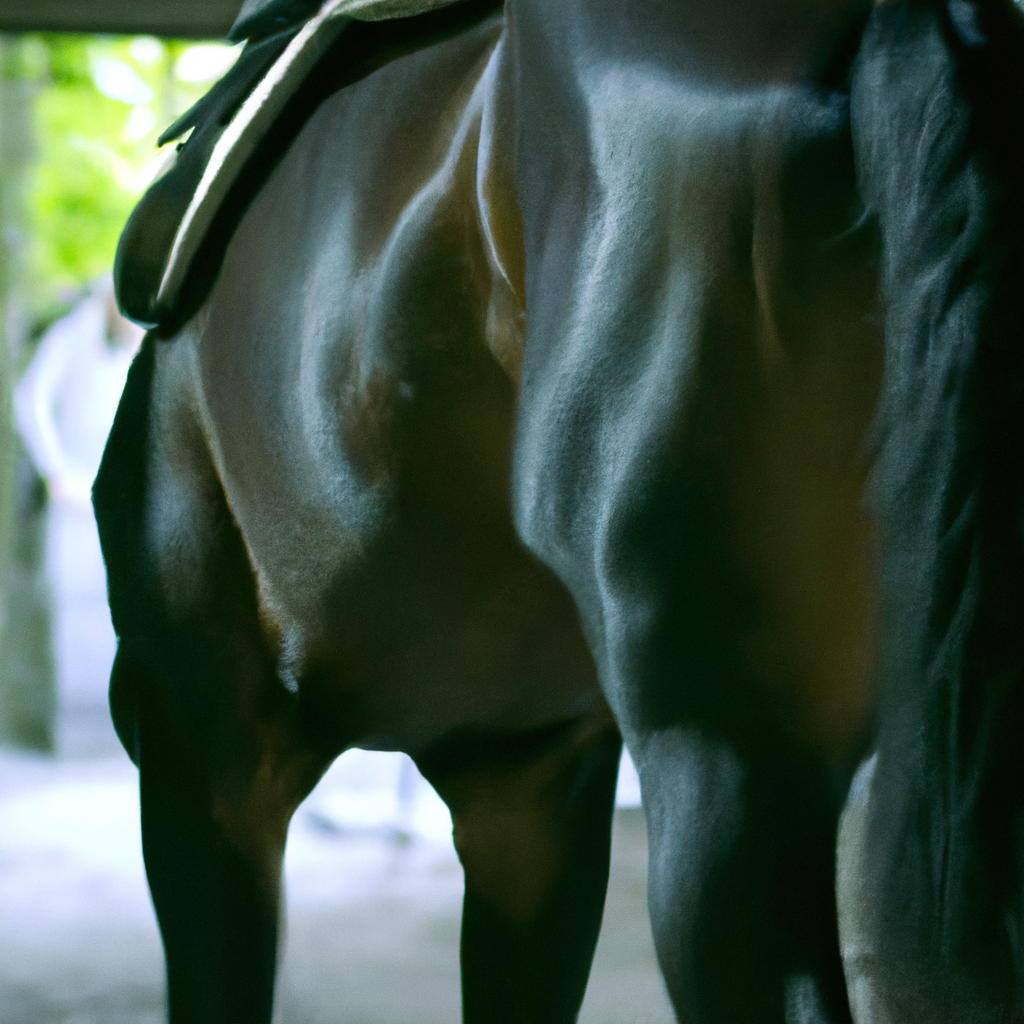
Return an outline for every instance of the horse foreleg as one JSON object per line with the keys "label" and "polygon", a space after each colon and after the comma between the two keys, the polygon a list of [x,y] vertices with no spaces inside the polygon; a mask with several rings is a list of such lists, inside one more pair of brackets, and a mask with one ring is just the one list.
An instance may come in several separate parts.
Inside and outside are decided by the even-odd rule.
{"label": "horse foreleg", "polygon": [[122,651],[115,674],[121,688],[138,694],[135,731],[140,778],[143,849],[147,874],[165,948],[170,1024],[267,1024],[271,1020],[277,944],[281,868],[289,817],[316,779],[313,758],[289,747],[287,733],[265,709],[254,715],[252,707],[224,706],[204,721],[192,713],[198,709],[166,699],[167,689]]}
{"label": "horse foreleg", "polygon": [[564,725],[524,735],[462,737],[419,758],[420,766],[452,810],[456,846],[466,875],[461,948],[463,1015],[466,1024],[551,1024],[575,1021],[581,1004],[598,935],[608,877],[611,822],[621,740],[609,719]]}

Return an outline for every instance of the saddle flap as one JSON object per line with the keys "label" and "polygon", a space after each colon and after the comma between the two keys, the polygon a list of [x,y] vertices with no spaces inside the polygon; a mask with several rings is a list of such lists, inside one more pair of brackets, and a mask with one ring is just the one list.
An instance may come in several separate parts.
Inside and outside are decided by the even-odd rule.
{"label": "saddle flap", "polygon": [[[128,318],[167,337],[179,328],[199,309],[215,279],[228,242],[250,201],[310,115],[327,95],[364,77],[391,60],[431,44],[475,24],[501,6],[499,0],[328,0],[311,20],[250,42],[232,71],[160,137],[165,140],[193,130],[133,212],[120,239],[114,267],[115,288],[120,307]],[[257,31],[282,23],[305,8],[301,0],[289,0],[285,3],[253,4],[258,10],[243,11],[236,28]],[[353,22],[377,22],[379,26],[356,26]]]}
{"label": "saddle flap", "polygon": [[305,24],[289,42],[267,73],[255,86],[215,143],[198,185],[178,227],[156,295],[156,310],[172,307],[182,286],[192,257],[197,250],[223,198],[271,125],[301,82],[344,27],[345,21],[338,13],[350,0],[330,0],[321,12]]}

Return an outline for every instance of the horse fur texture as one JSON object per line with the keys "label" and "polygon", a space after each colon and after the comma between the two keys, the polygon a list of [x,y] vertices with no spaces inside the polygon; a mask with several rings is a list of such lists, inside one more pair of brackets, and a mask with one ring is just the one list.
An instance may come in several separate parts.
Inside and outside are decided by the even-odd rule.
{"label": "horse fur texture", "polygon": [[[999,1024],[1024,1020],[1021,744],[1024,578],[1022,474],[1022,18],[1010,0],[850,2],[507,0],[503,15],[474,17],[429,47],[410,35],[393,61],[372,50],[363,75],[307,95],[307,110],[240,193],[216,257],[195,264],[189,311],[148,336],[132,370],[93,493],[119,647],[110,685],[114,724],[140,769],[144,854],[166,953],[171,1024],[267,1024],[271,1018],[283,849],[290,815],[334,758],[349,746],[406,750],[450,807],[466,881],[461,952],[466,1024],[570,1024],[581,1003],[604,902],[616,766],[623,739],[638,767],[650,841],[649,906],[658,957],[677,1016],[688,1024]],[[252,34],[267,33],[315,12],[298,3],[247,4]]]}

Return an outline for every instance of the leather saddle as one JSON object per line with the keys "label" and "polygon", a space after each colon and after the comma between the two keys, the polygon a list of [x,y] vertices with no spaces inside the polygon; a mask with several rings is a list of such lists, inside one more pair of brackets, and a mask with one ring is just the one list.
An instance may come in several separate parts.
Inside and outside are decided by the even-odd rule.
{"label": "leather saddle", "polygon": [[299,132],[325,98],[397,58],[429,46],[469,28],[501,9],[500,0],[313,0],[246,0],[228,38],[246,44],[234,66],[205,96],[162,134],[159,146],[179,140],[166,168],[141,198],[122,233],[115,260],[114,281],[118,303],[126,316],[164,338],[173,335],[198,311],[216,280],[228,243],[250,203]]}

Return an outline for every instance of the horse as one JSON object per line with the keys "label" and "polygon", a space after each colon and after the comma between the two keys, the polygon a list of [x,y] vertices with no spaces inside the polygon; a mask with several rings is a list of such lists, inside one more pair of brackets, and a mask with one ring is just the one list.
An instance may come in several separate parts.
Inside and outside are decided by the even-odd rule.
{"label": "horse", "polygon": [[465,881],[461,947],[463,1016],[467,1024],[568,1024],[578,1015],[603,911],[616,772],[624,740],[638,769],[649,836],[649,908],[657,955],[676,1015],[689,1024],[995,1024],[1024,1019],[1020,724],[1022,720],[1021,238],[1021,17],[1009,0],[776,0],[508,1],[443,37],[386,58],[316,103],[233,221],[208,287],[181,316],[154,323],[133,366],[93,491],[118,642],[109,698],[117,732],[139,768],[144,857],[165,948],[171,1024],[265,1024],[271,1019],[282,859],[289,817],[336,756],[350,746],[406,751],[449,806]]}

